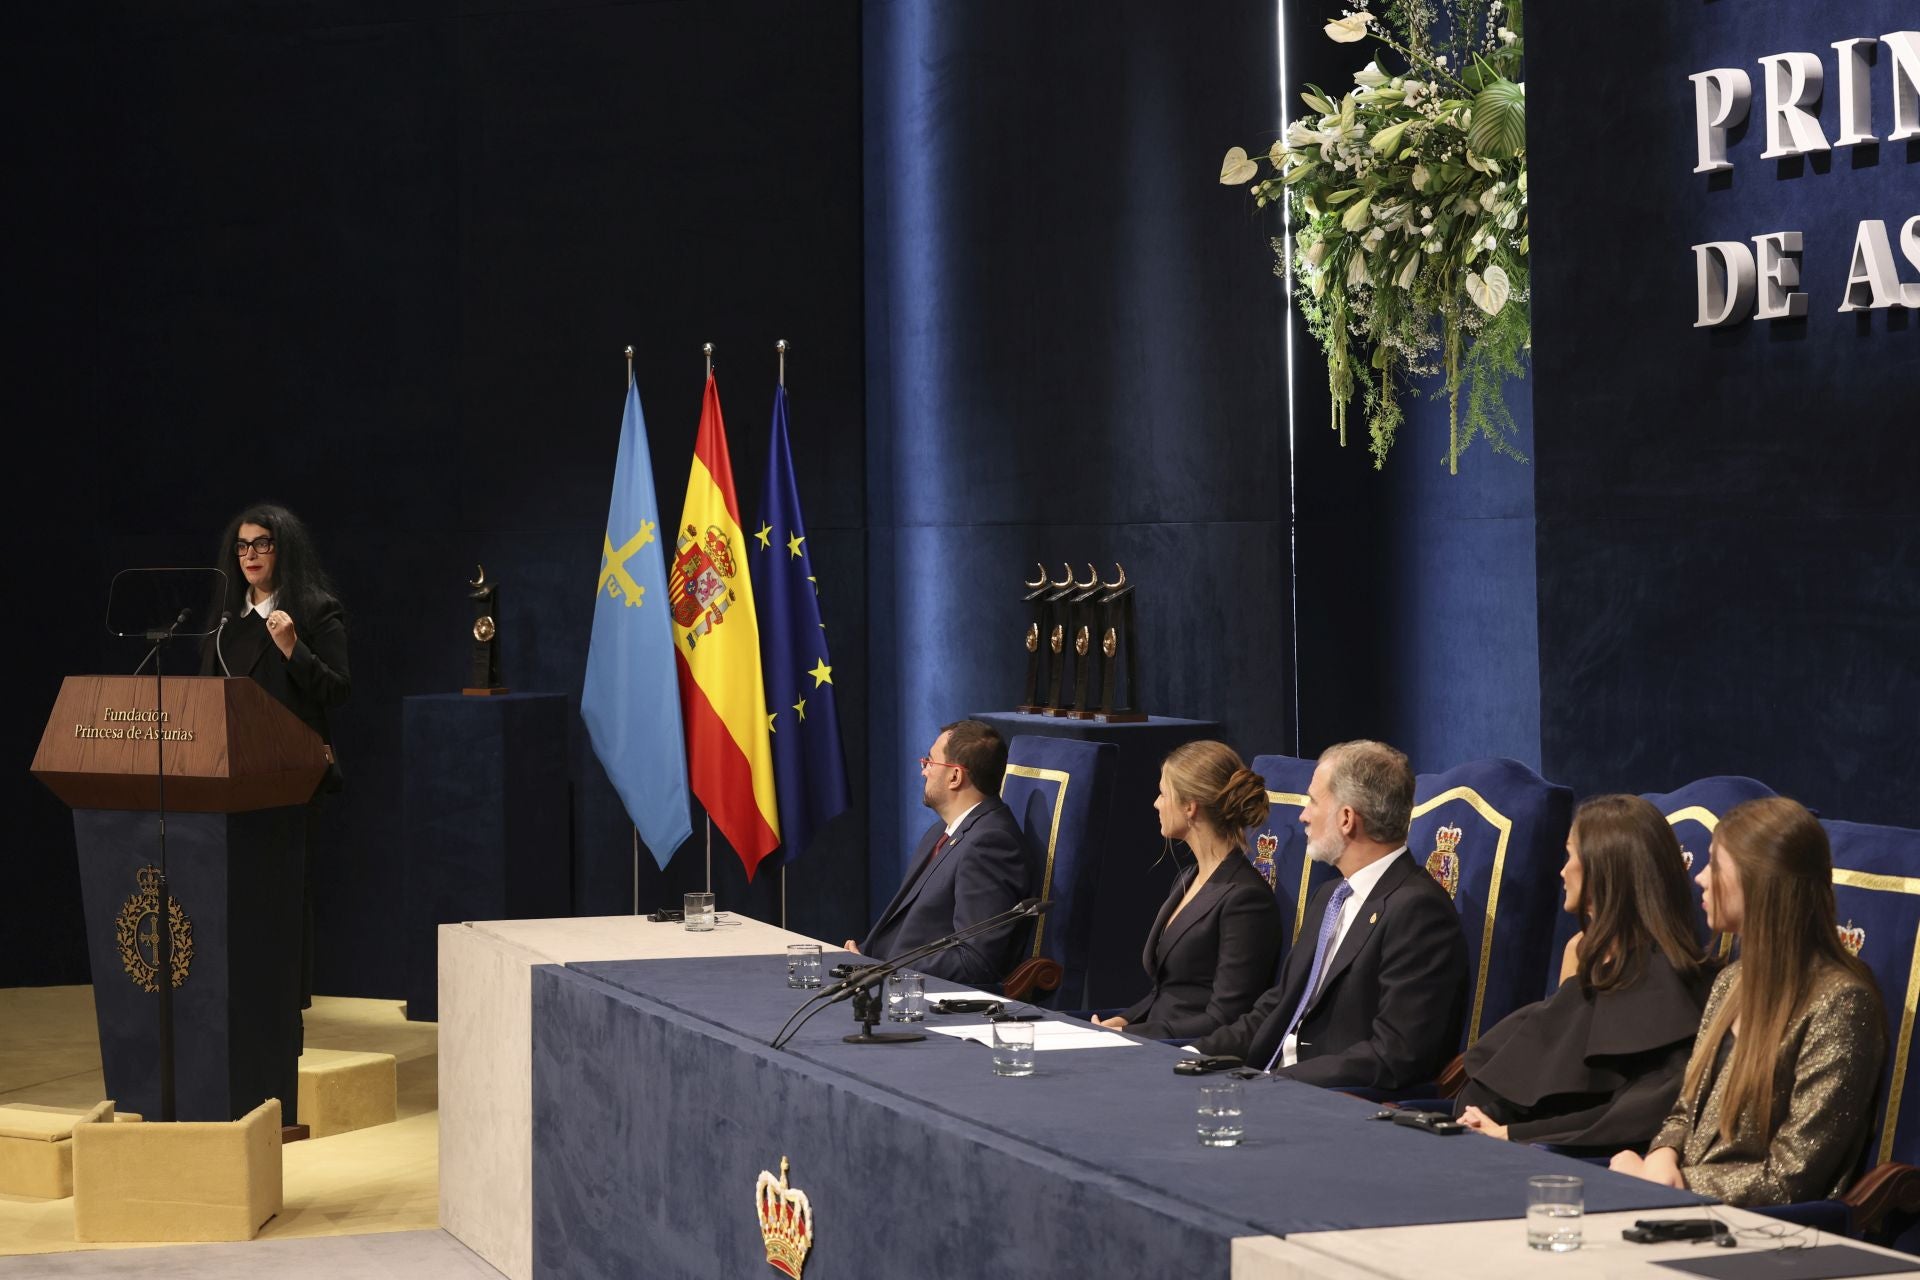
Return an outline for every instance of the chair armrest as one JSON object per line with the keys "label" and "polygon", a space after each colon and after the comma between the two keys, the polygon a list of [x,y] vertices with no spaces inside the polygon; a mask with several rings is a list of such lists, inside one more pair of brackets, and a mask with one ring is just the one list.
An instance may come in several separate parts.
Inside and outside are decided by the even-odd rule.
{"label": "chair armrest", "polygon": [[1033,991],[1051,992],[1059,988],[1065,973],[1060,963],[1045,957],[1033,957],[1023,962],[1007,975],[1002,984],[1004,995],[1011,1000],[1025,1001]]}
{"label": "chair armrest", "polygon": [[1920,1170],[1911,1165],[1888,1162],[1876,1166],[1850,1188],[1839,1200],[1849,1208],[1854,1232],[1862,1237],[1873,1237],[1891,1217],[1910,1218],[1920,1213]]}
{"label": "chair armrest", "polygon": [[1457,1098],[1467,1080],[1464,1068],[1464,1054],[1459,1054],[1443,1069],[1436,1082],[1438,1087],[1438,1096],[1450,1099]]}

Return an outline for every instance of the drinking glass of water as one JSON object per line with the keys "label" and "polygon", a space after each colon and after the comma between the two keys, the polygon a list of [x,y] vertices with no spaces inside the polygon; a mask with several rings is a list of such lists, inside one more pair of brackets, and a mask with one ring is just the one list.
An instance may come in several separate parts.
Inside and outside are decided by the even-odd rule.
{"label": "drinking glass of water", "polygon": [[1034,1051],[1035,1032],[1033,1023],[1008,1021],[992,1023],[992,1061],[995,1074],[1005,1076],[1028,1076],[1034,1073]]}
{"label": "drinking glass of water", "polygon": [[887,1017],[891,1022],[916,1023],[924,1020],[926,1010],[923,975],[913,972],[902,971],[889,975],[887,981]]}
{"label": "drinking glass of water", "polygon": [[1213,1147],[1234,1147],[1242,1141],[1244,1134],[1241,1081],[1233,1080],[1220,1080],[1201,1085],[1198,1092],[1197,1128],[1200,1144]]}
{"label": "drinking glass of water", "polygon": [[1558,1252],[1578,1250],[1582,1245],[1583,1183],[1579,1176],[1557,1175],[1535,1175],[1529,1178],[1526,1227],[1528,1244],[1534,1249]]}
{"label": "drinking glass of water", "polygon": [[822,987],[822,947],[819,943],[790,944],[787,949],[787,979],[788,987],[794,989],[816,989]]}
{"label": "drinking glass of water", "polygon": [[709,931],[715,929],[715,918],[714,895],[708,891],[683,894],[683,924],[687,931]]}

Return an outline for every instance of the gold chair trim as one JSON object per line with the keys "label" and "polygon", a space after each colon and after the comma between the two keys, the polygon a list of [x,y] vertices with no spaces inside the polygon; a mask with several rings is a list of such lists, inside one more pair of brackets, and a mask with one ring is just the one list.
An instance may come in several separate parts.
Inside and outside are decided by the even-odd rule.
{"label": "gold chair trim", "polygon": [[[1009,763],[1004,769],[1002,791],[1004,796],[1005,774],[1041,781],[1050,781],[1058,784],[1059,790],[1054,801],[1046,848],[1043,878],[1040,897],[1043,902],[1050,901],[1058,831],[1071,774],[1064,770],[1050,769]],[[1031,952],[1031,957],[1038,958],[1041,953],[1046,916],[1042,915],[1037,920]]]}
{"label": "gold chair trim", "polygon": [[1453,787],[1413,807],[1410,818],[1416,818],[1453,799],[1462,799],[1499,832],[1484,919],[1478,970],[1467,1043],[1470,1047],[1480,1034],[1485,992],[1489,974],[1498,903],[1504,875],[1504,866],[1512,829],[1512,821],[1497,810],[1471,787]]}
{"label": "gold chair trim", "polygon": [[[1885,1163],[1892,1159],[1896,1125],[1909,1062],[1909,1048],[1916,1021],[1916,1010],[1920,1005],[1920,930],[1916,930],[1910,965],[1883,1126],[1878,1162]],[[1835,867],[1832,873],[1834,884],[1865,890],[1920,895],[1920,878],[1904,877],[1857,871]]]}

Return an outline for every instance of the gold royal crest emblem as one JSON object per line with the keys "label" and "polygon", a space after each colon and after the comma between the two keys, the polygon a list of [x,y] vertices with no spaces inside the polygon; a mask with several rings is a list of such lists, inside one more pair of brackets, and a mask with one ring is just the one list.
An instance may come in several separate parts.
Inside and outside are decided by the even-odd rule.
{"label": "gold royal crest emblem", "polygon": [[[160,906],[158,869],[150,865],[136,872],[140,891],[125,901],[116,919],[115,938],[125,970],[133,982],[146,992],[158,992]],[[178,901],[169,893],[168,902],[169,931],[171,936],[171,985],[178,989],[187,978],[193,956],[193,927]]]}
{"label": "gold royal crest emblem", "polygon": [[1849,919],[1846,925],[1838,927],[1839,939],[1849,954],[1857,957],[1864,946],[1866,935],[1864,928],[1856,925]]}
{"label": "gold royal crest emblem", "polygon": [[1438,829],[1435,834],[1436,847],[1426,860],[1425,866],[1430,875],[1446,890],[1451,898],[1457,896],[1460,874],[1460,864],[1458,846],[1463,835],[1462,829],[1457,826],[1445,826]]}
{"label": "gold royal crest emblem", "polygon": [[778,1179],[764,1169],[759,1175],[756,1186],[756,1205],[768,1264],[794,1280],[800,1280],[804,1263],[814,1241],[813,1216],[810,1201],[805,1192],[788,1184],[789,1160],[783,1155]]}
{"label": "gold royal crest emblem", "polygon": [[1267,831],[1260,834],[1255,841],[1256,852],[1252,860],[1255,867],[1266,881],[1270,887],[1274,885],[1277,873],[1275,866],[1275,858],[1279,845],[1279,839],[1273,832]]}

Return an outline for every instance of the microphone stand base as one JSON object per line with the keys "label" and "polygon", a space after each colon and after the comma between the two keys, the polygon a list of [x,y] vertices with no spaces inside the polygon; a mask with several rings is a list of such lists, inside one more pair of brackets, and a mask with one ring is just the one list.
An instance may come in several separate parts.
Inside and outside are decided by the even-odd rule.
{"label": "microphone stand base", "polygon": [[842,1041],[852,1044],[869,1044],[902,1043],[921,1041],[926,1038],[923,1034],[910,1032],[877,1032],[867,1029],[860,1032],[844,1036]]}

